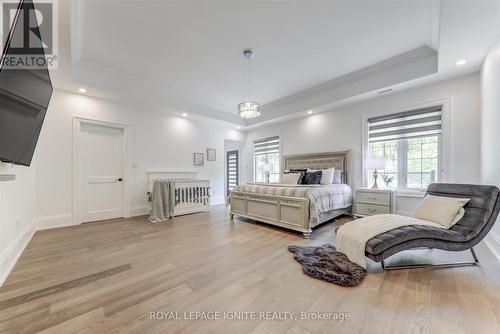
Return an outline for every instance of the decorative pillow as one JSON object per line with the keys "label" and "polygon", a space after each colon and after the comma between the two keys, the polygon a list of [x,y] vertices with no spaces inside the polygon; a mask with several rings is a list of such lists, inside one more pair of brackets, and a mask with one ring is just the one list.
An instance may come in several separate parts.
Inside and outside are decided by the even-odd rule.
{"label": "decorative pillow", "polygon": [[320,183],[320,184],[325,185],[327,185],[332,184],[334,176],[334,168],[331,168],[322,170],[307,169],[308,174],[309,173],[320,171],[322,172]]}
{"label": "decorative pillow", "polygon": [[465,209],[462,207],[454,218],[450,227],[454,225],[460,221],[463,217],[465,214]]}
{"label": "decorative pillow", "polygon": [[299,179],[302,177],[302,173],[284,173],[282,176],[282,178],[281,183],[286,184],[298,184]]}
{"label": "decorative pillow", "polygon": [[315,172],[306,172],[304,176],[302,182],[303,180],[302,184],[320,184],[321,179],[322,171],[317,171]]}
{"label": "decorative pillow", "polygon": [[341,170],[334,170],[334,174],[332,183],[335,184],[342,184],[342,177],[343,171]]}
{"label": "decorative pillow", "polygon": [[299,173],[301,174],[298,181],[297,182],[298,184],[302,184],[304,176],[307,171],[307,169],[289,169],[284,171],[284,174],[295,173]]}
{"label": "decorative pillow", "polygon": [[416,209],[415,217],[423,220],[432,221],[438,223],[444,227],[449,228],[461,218],[455,221],[455,217],[459,214],[460,209],[469,202],[470,198],[457,198],[427,195]]}

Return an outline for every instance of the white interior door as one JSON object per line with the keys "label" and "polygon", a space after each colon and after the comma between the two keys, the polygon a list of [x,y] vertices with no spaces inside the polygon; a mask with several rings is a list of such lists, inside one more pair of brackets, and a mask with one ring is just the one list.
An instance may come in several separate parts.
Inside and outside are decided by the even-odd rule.
{"label": "white interior door", "polygon": [[123,194],[124,150],[124,135],[122,129],[90,124],[82,124],[80,141],[81,145],[80,151],[81,155],[79,160],[81,173],[81,201],[80,206],[82,211],[80,216],[83,222],[95,221],[123,217],[123,205],[124,201]]}

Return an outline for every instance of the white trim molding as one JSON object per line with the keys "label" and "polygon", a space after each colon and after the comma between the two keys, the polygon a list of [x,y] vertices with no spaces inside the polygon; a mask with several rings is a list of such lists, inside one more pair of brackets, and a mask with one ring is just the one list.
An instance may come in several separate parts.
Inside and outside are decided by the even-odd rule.
{"label": "white trim molding", "polygon": [[79,162],[81,153],[79,149],[81,140],[81,129],[83,124],[107,127],[111,128],[120,129],[123,131],[123,211],[123,217],[126,218],[130,217],[130,198],[131,176],[131,167],[132,163],[131,156],[131,130],[129,125],[103,121],[91,119],[75,117],[73,120],[73,211],[72,215],[73,221],[73,225],[78,225],[82,223],[81,212],[81,201],[80,194],[81,190],[79,174],[80,175],[78,160]]}
{"label": "white trim molding", "polygon": [[225,204],[225,197],[213,197],[212,199],[211,197],[210,205],[212,206],[216,205]]}
{"label": "white trim molding", "polygon": [[425,197],[426,193],[425,191],[420,191],[402,190],[395,190],[395,193],[397,197],[406,197],[417,198],[421,198],[423,199]]}
{"label": "white trim molding", "polygon": [[28,244],[37,230],[34,222],[31,222],[18,236],[7,248],[0,256],[0,287],[4,284],[12,270]]}
{"label": "white trim molding", "polygon": [[142,206],[133,206],[131,209],[131,217],[134,217],[148,215],[150,214],[150,206],[148,205],[144,205]]}
{"label": "white trim molding", "polygon": [[73,224],[73,217],[72,213],[65,213],[67,214],[48,215],[50,216],[37,217],[34,219],[36,230],[44,230],[56,228],[72,226]]}

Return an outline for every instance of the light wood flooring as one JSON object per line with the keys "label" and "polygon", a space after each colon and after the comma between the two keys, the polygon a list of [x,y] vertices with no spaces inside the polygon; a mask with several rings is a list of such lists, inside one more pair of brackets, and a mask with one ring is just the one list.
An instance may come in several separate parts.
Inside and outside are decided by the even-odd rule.
{"label": "light wood flooring", "polygon": [[[216,207],[211,212],[182,216],[163,224],[149,224],[145,217],[89,223],[78,226],[37,232],[4,285],[0,290],[0,333],[298,333],[500,333],[500,265],[483,244],[476,247],[482,266],[448,269],[423,269],[382,272],[378,264],[370,262],[368,275],[360,287],[344,288],[305,276],[286,247],[293,244],[314,245],[334,242],[334,226],[349,221],[349,217],[321,226],[312,233],[311,240],[303,240],[300,235],[239,219],[230,224],[226,207]],[[225,315],[253,312],[259,317],[264,312],[295,312],[293,320],[184,320],[184,312],[229,312]],[[470,255],[466,253],[447,253],[425,250],[404,253],[392,261],[420,260],[462,260]],[[319,312],[343,312],[350,315],[350,320],[306,320],[299,318],[302,311],[311,317]],[[176,312],[180,320],[150,320],[150,312]]]}

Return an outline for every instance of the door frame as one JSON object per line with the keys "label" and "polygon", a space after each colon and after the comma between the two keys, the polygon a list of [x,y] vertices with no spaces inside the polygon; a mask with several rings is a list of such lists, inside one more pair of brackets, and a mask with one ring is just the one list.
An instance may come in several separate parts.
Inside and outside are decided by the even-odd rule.
{"label": "door frame", "polygon": [[82,223],[82,205],[81,201],[82,197],[82,188],[80,182],[82,178],[80,167],[81,155],[80,146],[82,138],[81,133],[82,125],[92,125],[116,129],[121,129],[123,133],[123,138],[122,142],[123,148],[122,154],[123,160],[123,178],[124,178],[122,190],[123,208],[123,217],[126,218],[130,217],[130,206],[131,164],[131,156],[130,152],[131,144],[131,133],[129,125],[79,117],[75,117],[73,120],[73,210],[72,219],[73,225],[78,225]]}
{"label": "door frame", "polygon": [[229,196],[228,192],[229,186],[229,177],[228,158],[230,153],[236,153],[237,159],[237,172],[236,176],[237,184],[238,186],[240,183],[240,151],[241,150],[238,149],[234,150],[226,151],[225,162],[225,172],[226,176],[225,181],[225,197]]}

